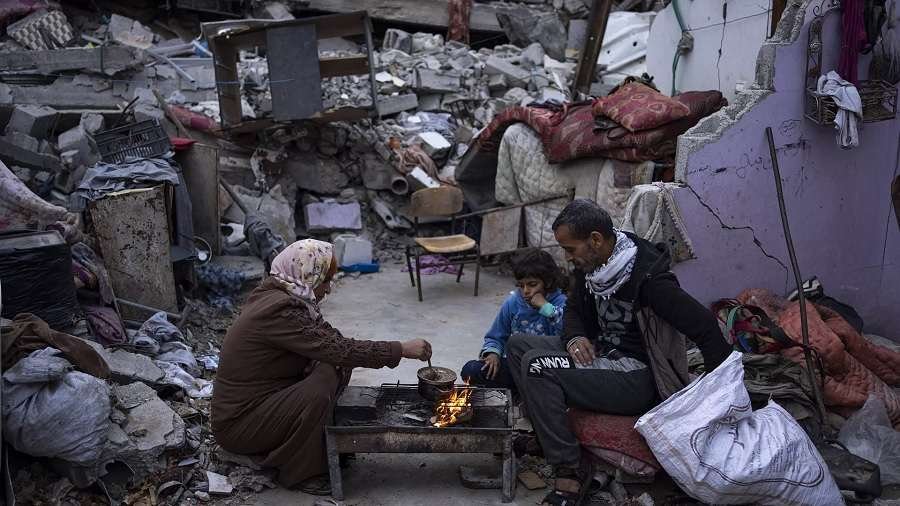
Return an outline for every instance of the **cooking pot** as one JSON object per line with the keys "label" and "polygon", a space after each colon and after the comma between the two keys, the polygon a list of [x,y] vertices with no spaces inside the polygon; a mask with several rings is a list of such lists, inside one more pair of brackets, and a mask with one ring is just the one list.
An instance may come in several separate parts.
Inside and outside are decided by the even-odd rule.
{"label": "cooking pot", "polygon": [[442,367],[437,367],[428,366],[419,369],[417,373],[418,379],[418,392],[424,398],[430,401],[437,401],[442,400],[448,397],[452,394],[457,377],[455,371]]}

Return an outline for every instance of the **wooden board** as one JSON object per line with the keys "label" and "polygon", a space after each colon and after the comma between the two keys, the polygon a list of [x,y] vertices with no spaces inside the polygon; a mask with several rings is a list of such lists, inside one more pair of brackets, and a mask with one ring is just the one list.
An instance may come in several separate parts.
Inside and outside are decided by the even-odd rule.
{"label": "wooden board", "polygon": [[268,59],[273,116],[276,121],[288,121],[308,118],[323,109],[321,81],[320,77],[316,28],[314,24],[272,27],[266,30]]}
{"label": "wooden board", "polygon": [[194,234],[208,242],[214,255],[219,255],[221,251],[218,180],[219,174],[219,153],[216,147],[204,144],[194,144],[191,148],[176,155],[176,160],[181,166],[191,203]]}
{"label": "wooden board", "polygon": [[[177,312],[177,301],[170,252],[170,234],[163,185],[152,188],[112,193],[92,203],[89,208],[98,243],[115,292],[118,297],[162,310]],[[145,313],[122,306],[123,318],[141,318]]]}
{"label": "wooden board", "polygon": [[513,251],[518,249],[521,230],[522,207],[511,208],[485,214],[482,223],[481,238],[479,242],[482,255],[489,255]]}
{"label": "wooden board", "polygon": [[[442,28],[448,28],[448,0],[308,0],[304,9],[325,12],[345,13],[355,11],[366,10],[372,19]],[[473,3],[470,19],[470,29],[476,31],[504,33],[496,17],[497,9],[489,4]],[[298,6],[295,10],[303,10]]]}

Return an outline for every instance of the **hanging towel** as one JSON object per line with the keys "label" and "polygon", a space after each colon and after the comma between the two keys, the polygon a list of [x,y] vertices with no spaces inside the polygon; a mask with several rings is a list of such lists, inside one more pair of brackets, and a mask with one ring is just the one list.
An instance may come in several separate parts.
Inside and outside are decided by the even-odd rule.
{"label": "hanging towel", "polygon": [[623,219],[620,226],[621,230],[631,232],[653,243],[664,243],[668,248],[672,259],[675,263],[695,258],[693,246],[687,234],[682,217],[673,196],[672,189],[678,187],[675,183],[656,183],[635,186],[627,203]]}
{"label": "hanging towel", "polygon": [[862,102],[858,91],[854,85],[843,79],[836,71],[830,71],[829,73],[820,77],[818,81],[817,92],[823,95],[831,96],[839,108],[834,121],[837,131],[837,143],[844,149],[849,149],[859,145],[859,139],[857,125],[862,116]]}

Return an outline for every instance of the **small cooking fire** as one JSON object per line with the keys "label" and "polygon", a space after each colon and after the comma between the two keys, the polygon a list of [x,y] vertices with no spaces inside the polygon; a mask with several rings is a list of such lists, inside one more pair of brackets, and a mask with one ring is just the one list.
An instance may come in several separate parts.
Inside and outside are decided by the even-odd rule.
{"label": "small cooking fire", "polygon": [[435,416],[432,424],[436,427],[445,427],[465,422],[471,419],[473,414],[473,409],[470,400],[473,389],[466,387],[455,388],[450,397],[438,404],[435,409]]}

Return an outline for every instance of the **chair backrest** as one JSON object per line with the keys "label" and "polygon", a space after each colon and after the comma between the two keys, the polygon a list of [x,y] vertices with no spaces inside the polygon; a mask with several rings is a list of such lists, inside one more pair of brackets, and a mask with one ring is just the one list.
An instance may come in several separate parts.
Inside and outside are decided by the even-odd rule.
{"label": "chair backrest", "polygon": [[411,197],[411,202],[408,213],[414,217],[438,217],[451,216],[461,211],[463,207],[463,194],[460,189],[452,186],[442,186],[435,188],[427,188],[419,190],[413,193]]}

